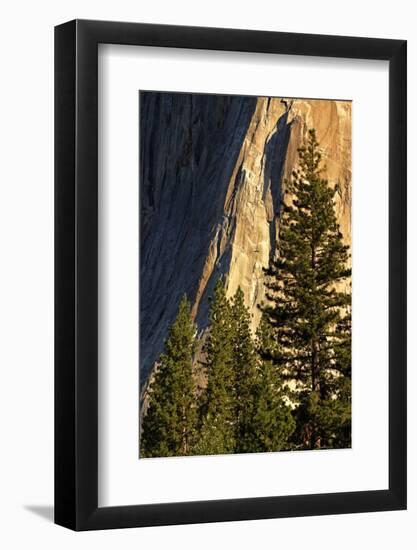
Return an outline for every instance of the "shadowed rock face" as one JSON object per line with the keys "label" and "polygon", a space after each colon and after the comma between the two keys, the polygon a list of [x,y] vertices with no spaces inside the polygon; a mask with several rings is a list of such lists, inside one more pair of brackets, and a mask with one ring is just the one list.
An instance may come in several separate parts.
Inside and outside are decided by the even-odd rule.
{"label": "shadowed rock face", "polygon": [[180,297],[185,293],[194,304],[198,294],[200,307],[195,309],[201,328],[207,320],[207,304],[199,294],[212,284],[213,277],[204,272],[208,254],[212,257],[215,273],[228,273],[232,247],[226,236],[234,231],[224,209],[229,182],[256,105],[256,98],[143,92],[140,96],[140,190],[141,210],[140,245],[140,338],[141,380],[144,382],[166,336],[168,327],[174,321]]}
{"label": "shadowed rock face", "polygon": [[193,312],[200,331],[206,329],[208,317],[208,299],[219,276],[224,278],[228,295],[232,296],[240,285],[252,315],[253,329],[257,326],[260,316],[258,305],[264,298],[264,270],[275,250],[282,189],[297,161],[297,148],[302,144],[309,128],[315,127],[327,167],[325,174],[332,185],[339,181],[341,191],[337,199],[337,212],[345,239],[350,242],[351,140],[351,103],[345,102],[169,93],[141,92],[140,97],[140,345],[141,385],[145,383],[150,371],[162,348],[169,326],[174,321],[180,297],[186,293],[192,304]]}

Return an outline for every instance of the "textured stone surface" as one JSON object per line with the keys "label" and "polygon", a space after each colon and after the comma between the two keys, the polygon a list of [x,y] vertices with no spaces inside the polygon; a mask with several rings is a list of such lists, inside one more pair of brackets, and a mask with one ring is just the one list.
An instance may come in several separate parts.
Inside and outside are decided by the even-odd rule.
{"label": "textured stone surface", "polygon": [[186,293],[191,301],[199,329],[202,333],[207,325],[208,298],[218,277],[223,275],[230,297],[241,286],[253,317],[253,329],[258,325],[260,313],[258,305],[264,298],[264,271],[276,246],[276,229],[282,188],[297,162],[297,149],[302,143],[310,127],[316,129],[326,167],[324,174],[332,185],[339,181],[341,191],[337,198],[337,212],[344,237],[350,244],[351,164],[351,103],[331,101],[143,92],[140,97],[140,187],[141,209],[140,256],[140,342],[141,384],[145,381],[161,349],[169,326],[174,319],[180,297]]}

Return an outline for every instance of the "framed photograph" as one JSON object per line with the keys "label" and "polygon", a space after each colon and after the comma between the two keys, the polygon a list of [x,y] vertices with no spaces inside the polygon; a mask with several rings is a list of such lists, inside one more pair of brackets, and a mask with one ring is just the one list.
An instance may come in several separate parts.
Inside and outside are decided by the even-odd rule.
{"label": "framed photograph", "polygon": [[76,20],[55,27],[55,523],[76,530],[86,530],[406,509],[406,41],[394,40]]}

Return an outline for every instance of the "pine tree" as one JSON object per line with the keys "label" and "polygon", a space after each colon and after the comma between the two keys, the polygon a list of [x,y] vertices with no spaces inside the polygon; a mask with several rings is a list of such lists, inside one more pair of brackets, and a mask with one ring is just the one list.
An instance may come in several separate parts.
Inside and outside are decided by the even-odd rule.
{"label": "pine tree", "polygon": [[346,424],[346,417],[349,413],[346,395],[342,398],[342,394],[350,394],[350,372],[347,368],[350,328],[343,329],[343,316],[350,305],[350,292],[338,290],[351,274],[348,268],[348,247],[343,244],[341,232],[336,218],[334,198],[339,188],[331,188],[326,180],[321,177],[321,157],[315,131],[310,129],[307,146],[299,148],[299,168],[293,172],[286,193],[292,198],[292,202],[283,200],[280,222],[277,256],[272,262],[268,272],[267,295],[269,303],[264,309],[265,317],[273,331],[276,344],[271,357],[292,390],[290,398],[297,405],[294,411],[297,425],[293,440],[296,448],[315,448],[344,445],[337,437],[333,426]]}
{"label": "pine tree", "polygon": [[333,415],[335,422],[329,426],[328,435],[328,439],[332,442],[334,447],[345,448],[351,446],[351,347],[352,343],[351,336],[351,308],[350,305],[336,327],[340,337],[335,349],[335,366],[339,375],[336,380],[336,386],[333,394],[337,396],[337,414]]}
{"label": "pine tree", "polygon": [[289,440],[296,427],[288,397],[288,389],[279,368],[272,359],[275,354],[274,350],[276,346],[273,336],[273,332],[264,314],[257,331],[256,338],[258,356],[257,379],[253,399],[255,413],[251,421],[251,434],[248,439],[250,452],[273,452],[291,449]]}
{"label": "pine tree", "polygon": [[206,348],[207,387],[204,395],[201,410],[201,425],[199,441],[196,445],[196,454],[220,454],[233,453],[236,445],[235,434],[236,426],[235,403],[235,380],[233,364],[233,327],[231,309],[222,281],[219,279],[216,284],[210,310],[210,325]]}
{"label": "pine tree", "polygon": [[250,326],[250,315],[245,305],[243,292],[239,286],[233,299],[231,309],[233,335],[232,336],[233,346],[232,350],[235,385],[234,390],[236,428],[235,432],[236,442],[235,452],[239,453],[246,452],[251,452],[253,446],[252,425],[256,412],[256,398],[258,369],[256,352]]}
{"label": "pine tree", "polygon": [[[294,429],[294,424],[290,408],[286,402],[276,368],[269,362],[260,360],[250,328],[250,315],[244,303],[244,296],[242,291],[239,287],[233,299],[232,308],[233,330],[233,364],[236,382],[235,389],[236,441],[235,453],[278,451],[288,447],[288,439]],[[258,341],[266,335],[262,329],[263,323],[258,332]]]}
{"label": "pine tree", "polygon": [[170,328],[164,351],[159,360],[156,373],[150,385],[149,392],[149,404],[143,422],[140,453],[142,457],[162,457],[187,455],[192,454],[196,436],[197,422],[197,410],[193,374],[193,362],[196,328],[191,316],[189,303],[185,295],[180,302],[176,319]]}

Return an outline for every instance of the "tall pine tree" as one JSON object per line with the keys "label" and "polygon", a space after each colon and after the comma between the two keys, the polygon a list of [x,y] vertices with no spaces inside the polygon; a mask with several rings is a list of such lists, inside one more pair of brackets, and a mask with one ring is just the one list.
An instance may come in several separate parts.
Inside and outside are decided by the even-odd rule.
{"label": "tall pine tree", "polygon": [[[271,362],[261,360],[253,338],[250,326],[250,315],[244,303],[244,296],[242,291],[239,287],[233,299],[232,308],[232,314],[234,331],[233,340],[233,364],[235,372],[236,447],[235,452],[240,453],[277,451],[289,448],[288,440],[294,429],[294,421],[292,417],[290,407],[285,400],[285,391],[282,386],[278,371]],[[265,334],[264,323],[261,323],[257,336],[256,342],[259,348],[263,347]]]}
{"label": "tall pine tree", "polygon": [[185,295],[181,301],[176,319],[170,329],[164,352],[160,357],[158,367],[149,389],[149,403],[143,422],[140,451],[141,457],[162,457],[188,455],[193,453],[193,446],[195,442],[197,425],[197,410],[193,374],[193,361],[196,327],[191,317],[190,305]]}
{"label": "tall pine tree", "polygon": [[254,394],[255,412],[251,425],[252,430],[250,447],[252,452],[273,452],[291,449],[290,438],[295,428],[295,423],[288,395],[288,387],[279,367],[273,360],[276,343],[273,337],[273,330],[263,314],[256,336],[256,342],[258,354],[258,369],[256,389]]}
{"label": "tall pine tree", "polygon": [[239,286],[233,299],[231,308],[233,336],[232,337],[233,346],[232,351],[235,383],[234,390],[235,408],[236,428],[235,432],[236,442],[236,447],[235,452],[239,453],[244,452],[250,452],[253,444],[252,429],[253,420],[256,413],[256,403],[255,399],[257,386],[258,364],[255,347],[253,341],[250,325],[250,316],[244,302],[244,294]]}
{"label": "tall pine tree", "polygon": [[271,263],[267,285],[269,304],[264,310],[264,315],[272,330],[277,344],[271,356],[292,389],[291,400],[297,405],[294,412],[297,424],[293,440],[295,448],[317,448],[344,445],[343,438],[338,437],[335,427],[346,424],[346,417],[350,415],[350,372],[347,367],[350,342],[350,330],[347,320],[347,312],[351,300],[350,293],[340,289],[351,274],[348,264],[348,247],[343,244],[342,237],[335,213],[335,195],[339,189],[330,187],[327,181],[321,177],[321,157],[315,131],[310,129],[307,145],[299,149],[299,168],[292,173],[291,181],[287,182],[287,193],[293,201],[283,201],[280,222],[277,256]]}
{"label": "tall pine tree", "polygon": [[203,403],[201,409],[201,423],[199,440],[196,446],[196,454],[203,454],[208,455],[233,453],[236,445],[235,433],[236,427],[235,400],[235,375],[233,363],[233,327],[231,307],[230,303],[226,296],[225,288],[220,278],[216,284],[210,310],[210,325],[206,348],[207,387],[203,397]]}

